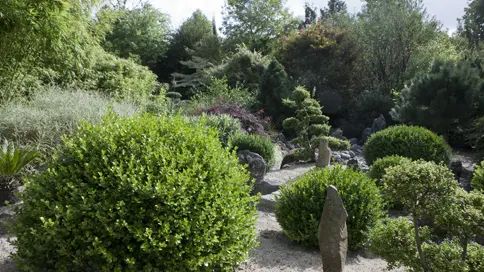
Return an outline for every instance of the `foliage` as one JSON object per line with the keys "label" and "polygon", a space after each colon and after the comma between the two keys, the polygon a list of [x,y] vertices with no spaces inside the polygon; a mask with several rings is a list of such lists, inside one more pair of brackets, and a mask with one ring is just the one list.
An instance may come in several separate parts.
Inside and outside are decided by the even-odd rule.
{"label": "foliage", "polygon": [[420,74],[430,73],[433,65],[435,61],[442,60],[446,62],[457,62],[463,59],[464,53],[463,51],[447,33],[443,31],[436,33],[434,38],[423,45],[419,46],[413,56],[409,61],[408,68],[406,72],[406,79],[411,79]]}
{"label": "foliage", "polygon": [[468,0],[469,6],[465,10],[465,14],[459,21],[460,24],[459,31],[460,36],[465,37],[470,45],[474,48],[480,48],[480,44],[484,37],[484,23],[482,15],[484,12],[484,1],[480,0]]}
{"label": "foliage", "polygon": [[217,115],[211,115],[203,114],[200,116],[194,116],[186,117],[190,123],[200,123],[213,128],[218,131],[218,137],[223,147],[229,147],[229,141],[236,133],[241,131],[241,126],[240,121],[225,114]]}
{"label": "foliage", "polygon": [[411,161],[410,159],[400,156],[396,155],[392,155],[390,156],[385,157],[381,158],[378,158],[371,166],[367,174],[369,178],[374,179],[376,180],[376,184],[381,188],[383,187],[382,179],[385,174],[387,169],[391,167],[403,164]]}
{"label": "foliage", "polygon": [[215,115],[226,114],[234,118],[239,120],[243,128],[247,133],[254,134],[262,136],[266,134],[265,132],[264,125],[265,121],[255,115],[246,109],[237,105],[233,103],[222,103],[222,102],[214,106],[200,109],[199,114],[204,112],[206,113]]}
{"label": "foliage", "polygon": [[258,101],[264,110],[266,115],[272,117],[274,122],[280,126],[287,115],[288,110],[283,103],[283,99],[289,98],[291,91],[290,92],[291,85],[283,66],[276,60],[272,60],[268,67],[264,72],[260,80],[258,96]]}
{"label": "foliage", "polygon": [[482,112],[481,108],[483,104],[484,90],[483,82],[479,75],[479,71],[466,62],[461,62],[456,64],[452,62],[441,62],[439,61],[434,64],[430,73],[426,75],[419,76],[414,79],[411,85],[406,87],[402,92],[400,98],[392,112],[392,116],[397,120],[401,122],[410,122],[413,124],[427,127],[440,134],[447,135],[450,129],[460,125],[466,125],[476,113]]}
{"label": "foliage", "polygon": [[321,15],[321,19],[326,19],[329,17],[339,14],[343,14],[347,13],[347,7],[346,3],[342,0],[328,0],[328,6],[325,8],[320,10]]}
{"label": "foliage", "polygon": [[[160,80],[167,82],[171,80],[173,73],[188,74],[192,72],[183,65],[180,61],[188,61],[191,59],[190,50],[194,50],[201,41],[213,35],[212,30],[212,24],[208,18],[203,14],[201,10],[196,10],[191,16],[191,17],[184,21],[171,37],[169,45],[165,57],[160,60],[155,72]],[[176,81],[176,76],[174,80]]]}
{"label": "foliage", "polygon": [[[422,271],[422,267],[418,260],[418,256],[415,239],[413,235],[414,225],[411,221],[401,217],[396,219],[391,219],[384,221],[380,221],[371,232],[371,250],[377,255],[381,257],[388,262],[388,268],[392,269],[403,265],[411,271]],[[446,239],[438,244],[430,241],[430,230],[426,227],[421,227],[420,231],[425,242],[422,245],[422,249],[428,261],[429,271],[433,272],[450,271],[469,271],[476,272],[482,270],[482,256],[484,256],[484,247],[475,243],[469,243],[469,257],[462,263],[461,254],[462,249],[457,240],[450,240]]]}
{"label": "foliage", "polygon": [[422,220],[429,218],[448,206],[452,201],[458,185],[454,178],[453,173],[443,164],[438,165],[433,162],[428,162],[420,160],[405,163],[389,168],[383,178],[384,188],[384,195],[393,203],[402,203],[405,208],[411,215],[413,220],[415,240],[421,266],[425,271],[429,271],[429,263],[422,249],[423,240],[419,230]]}
{"label": "foliage", "polygon": [[113,111],[125,115],[132,115],[137,109],[133,104],[125,102],[113,102],[108,98],[101,95],[78,90],[63,89],[54,86],[47,88],[41,92],[35,94],[30,101],[24,101],[16,100],[4,105],[0,106],[0,137],[5,138],[21,147],[32,145],[38,149],[44,151],[50,151],[60,142],[61,138],[64,134],[75,134],[82,119],[94,123],[99,122],[109,106]]}
{"label": "foliage", "polygon": [[[414,224],[406,218],[402,217],[392,219],[380,220],[370,232],[370,250],[377,255],[383,258],[388,264],[388,270],[400,267],[400,266],[413,267],[416,262],[418,264],[416,243],[414,233]],[[428,240],[430,236],[430,230],[426,227],[421,227],[420,232],[424,240]]]}
{"label": "foliage", "polygon": [[367,236],[367,231],[373,227],[382,214],[382,201],[380,193],[373,180],[367,178],[364,174],[351,169],[344,169],[340,166],[336,166],[332,168],[314,169],[299,177],[295,181],[283,186],[280,191],[280,196],[277,200],[276,209],[276,217],[286,235],[292,240],[309,245],[318,245],[318,239],[317,234],[328,186],[333,185],[337,188],[346,209],[349,215],[347,223],[348,224],[349,244],[351,250],[360,247],[365,243]]}
{"label": "foliage", "polygon": [[90,16],[90,11],[100,1],[85,1],[75,0],[61,1],[39,0],[5,0],[0,5],[1,12],[0,25],[0,87],[0,104],[19,96],[25,95],[24,88],[18,88],[29,84],[24,81],[33,82],[30,73],[39,68],[53,71],[59,73],[64,79],[72,79],[78,77],[88,65],[90,59],[83,48],[89,48],[96,45],[97,41],[91,34],[87,24],[93,20]]}
{"label": "foliage", "polygon": [[212,78],[211,82],[196,90],[195,89],[195,94],[191,100],[191,104],[198,109],[206,107],[215,106],[226,103],[234,104],[243,107],[247,108],[251,108],[255,104],[255,100],[253,96],[249,91],[238,86],[230,87],[226,79],[224,78],[220,79]]}
{"label": "foliage", "polygon": [[156,81],[156,77],[148,68],[135,63],[130,60],[123,59],[102,51],[100,48],[91,53],[97,54],[93,61],[92,66],[74,85],[80,88],[97,91],[105,95],[121,99],[128,99],[140,102],[147,99],[150,94],[155,91],[158,86]]}
{"label": "foliage", "polygon": [[313,137],[327,136],[329,134],[330,126],[326,123],[329,119],[327,116],[323,115],[318,101],[310,97],[310,93],[305,88],[298,86],[292,93],[292,100],[288,99],[284,100],[284,104],[294,109],[295,111],[295,117],[286,118],[283,122],[283,128],[286,130],[294,130],[297,134],[299,136],[290,142],[301,145],[305,150],[314,150],[315,147],[311,145],[310,139]]}
{"label": "foliage", "polygon": [[436,215],[436,223],[442,228],[446,229],[454,235],[454,237],[458,237],[458,239],[462,248],[461,252],[462,260],[465,260],[467,256],[468,244],[472,239],[484,235],[484,194],[476,191],[468,193],[464,190],[459,188],[450,206],[445,209],[443,209]]}
{"label": "foliage", "polygon": [[[289,76],[297,80],[299,84],[310,89],[315,89],[322,104],[326,114],[336,114],[343,110],[345,101],[350,101],[355,88],[357,84],[357,78],[360,77],[356,65],[358,56],[358,52],[355,44],[353,40],[349,39],[347,31],[337,26],[324,22],[320,22],[298,32],[293,32],[282,38],[281,47],[277,55],[279,59],[284,66]],[[331,95],[336,98],[330,99]]]}
{"label": "foliage", "polygon": [[483,161],[478,165],[476,166],[472,179],[471,184],[473,188],[477,190],[482,190],[484,193],[484,161]]}
{"label": "foliage", "polygon": [[142,64],[154,70],[159,58],[164,54],[167,49],[168,28],[169,20],[167,15],[161,12],[148,3],[143,3],[142,5],[131,10],[123,9],[118,11],[109,7],[104,7],[101,11],[97,13],[98,20],[102,25],[104,17],[109,17],[109,13],[113,13],[118,12],[115,22],[111,25],[111,30],[107,32],[105,38],[101,44],[105,50],[125,59],[136,56],[140,58]]}
{"label": "foliage", "polygon": [[446,164],[450,163],[451,153],[451,149],[442,137],[438,136],[429,130],[421,127],[400,125],[394,126],[372,134],[364,146],[364,156],[366,161],[370,166],[374,163],[376,159],[392,155],[398,155],[412,159],[423,159],[427,161],[442,162]]}
{"label": "foliage", "polygon": [[310,142],[313,149],[314,150],[319,147],[320,140],[324,138],[328,140],[328,144],[329,148],[333,151],[341,151],[350,149],[350,145],[349,141],[345,140],[344,140],[330,136],[320,136],[318,137],[313,137]]}
{"label": "foliage", "polygon": [[39,156],[39,153],[29,149],[21,149],[17,147],[12,143],[10,143],[6,140],[4,140],[2,148],[0,148],[0,188],[9,187],[12,182],[16,176],[20,173],[25,166],[31,162],[37,157]]}
{"label": "foliage", "polygon": [[469,145],[474,148],[481,157],[481,158],[484,157],[484,115],[483,117],[475,118],[477,119],[473,120],[468,128],[466,139]]}
{"label": "foliage", "polygon": [[233,88],[239,86],[246,88],[254,94],[258,92],[261,78],[270,62],[271,59],[255,51],[250,51],[246,46],[238,46],[237,51],[229,57],[221,64],[208,70],[208,74],[218,78],[226,77],[228,82],[229,86]]}
{"label": "foliage", "polygon": [[[365,127],[370,127],[374,119],[378,117],[382,114],[388,119],[389,113],[394,105],[392,98],[376,90],[365,90],[352,98],[349,107],[349,117],[352,125],[362,124]],[[363,130],[361,128],[360,132]]]}
{"label": "foliage", "polygon": [[207,128],[203,125],[190,125],[180,117],[156,117],[147,115],[130,118],[120,118],[110,113],[99,126],[83,123],[77,136],[66,137],[62,146],[48,166],[49,170],[36,175],[28,181],[22,198],[24,203],[17,211],[18,221],[13,230],[18,239],[15,243],[18,250],[14,255],[17,264],[21,270],[88,271],[229,271],[248,256],[248,251],[256,245],[255,223],[257,216],[255,205],[256,197],[250,197],[249,174],[239,165],[235,154],[223,149],[217,138],[215,130]]}
{"label": "foliage", "polygon": [[413,58],[421,46],[425,46],[428,42],[433,40],[440,27],[439,23],[434,19],[429,17],[423,5],[422,0],[396,0],[382,1],[368,0],[363,10],[358,16],[358,21],[352,29],[359,45],[359,49],[362,53],[365,61],[363,71],[367,71],[367,77],[372,79],[382,93],[387,94],[393,93],[393,89],[398,90],[402,88],[407,77],[406,73]]}
{"label": "foliage", "polygon": [[284,34],[291,25],[295,24],[289,11],[285,6],[285,0],[227,0],[223,8],[223,18],[222,27],[223,33],[227,38],[226,43],[231,47],[238,44],[246,44],[250,50],[256,50],[266,54],[271,52],[277,38]]}
{"label": "foliage", "polygon": [[259,154],[265,161],[268,168],[272,167],[275,161],[275,147],[269,138],[251,134],[243,133],[235,133],[229,140],[229,145],[232,150],[236,148],[238,151],[247,150]]}

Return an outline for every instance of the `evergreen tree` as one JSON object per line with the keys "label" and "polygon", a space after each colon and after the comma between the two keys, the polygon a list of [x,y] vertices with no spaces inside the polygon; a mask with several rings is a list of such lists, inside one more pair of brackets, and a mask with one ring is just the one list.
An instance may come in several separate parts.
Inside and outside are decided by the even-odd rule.
{"label": "evergreen tree", "polygon": [[483,102],[484,90],[483,81],[479,75],[479,71],[466,62],[462,62],[458,63],[437,61],[433,66],[431,72],[425,75],[421,75],[414,78],[411,85],[406,87],[402,92],[400,99],[391,113],[392,117],[401,122],[406,122],[427,127],[432,130],[445,136],[447,136],[450,129],[460,126],[465,126],[477,115],[482,114],[483,110]]}
{"label": "evergreen tree", "polygon": [[284,114],[287,109],[282,103],[283,99],[289,98],[291,94],[289,80],[284,68],[277,60],[273,60],[263,74],[259,86],[259,92],[258,99],[266,115],[271,117],[274,123],[279,126],[281,125],[284,118]]}

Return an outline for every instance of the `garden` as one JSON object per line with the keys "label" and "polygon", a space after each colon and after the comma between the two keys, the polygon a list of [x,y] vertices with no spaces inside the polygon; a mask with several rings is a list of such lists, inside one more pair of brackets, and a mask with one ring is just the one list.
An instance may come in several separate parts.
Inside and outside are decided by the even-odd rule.
{"label": "garden", "polygon": [[[347,212],[348,252],[345,271],[484,272],[484,82],[483,15],[484,0],[470,0],[456,32],[451,36],[437,19],[428,14],[421,0],[366,1],[361,12],[351,14],[343,0],[329,0],[327,6],[318,8],[306,2],[304,17],[295,17],[282,0],[226,0],[220,27],[198,10],[177,27],[171,25],[169,16],[145,0],[130,6],[129,1],[33,0],[5,0],[0,3],[0,271],[239,271],[250,272],[293,271],[322,271],[318,230],[329,186],[336,187]],[[331,153],[330,165],[319,167],[320,142],[327,143]]]}

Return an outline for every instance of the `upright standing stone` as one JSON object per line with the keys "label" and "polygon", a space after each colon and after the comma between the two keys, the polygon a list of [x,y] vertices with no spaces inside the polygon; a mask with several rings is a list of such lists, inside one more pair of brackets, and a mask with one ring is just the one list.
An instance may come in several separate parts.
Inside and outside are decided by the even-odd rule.
{"label": "upright standing stone", "polygon": [[319,244],[323,265],[323,272],[343,272],[347,254],[348,243],[347,238],[348,236],[346,222],[348,215],[336,188],[334,186],[330,186],[327,191],[327,194],[319,227],[319,231],[318,235],[319,239]]}
{"label": "upright standing stone", "polygon": [[323,168],[330,165],[331,155],[331,150],[328,145],[328,139],[324,138],[322,139],[321,139],[319,147],[319,155],[316,162],[316,167],[321,168]]}

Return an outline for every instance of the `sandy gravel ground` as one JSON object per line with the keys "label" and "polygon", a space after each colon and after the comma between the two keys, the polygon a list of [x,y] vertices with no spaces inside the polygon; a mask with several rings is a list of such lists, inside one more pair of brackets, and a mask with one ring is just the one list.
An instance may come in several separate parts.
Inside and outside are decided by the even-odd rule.
{"label": "sandy gravel ground", "polygon": [[[259,240],[260,245],[256,249],[252,251],[250,259],[239,268],[239,271],[248,272],[262,272],[291,271],[322,272],[322,265],[318,249],[317,248],[309,249],[292,242],[283,235],[282,230],[277,222],[274,213],[259,211],[259,218],[257,222],[257,229],[260,233]],[[367,253],[362,252],[358,253],[350,253],[346,263],[345,272],[375,272],[386,271],[386,262]],[[394,271],[403,271],[403,269],[399,269]]]}

